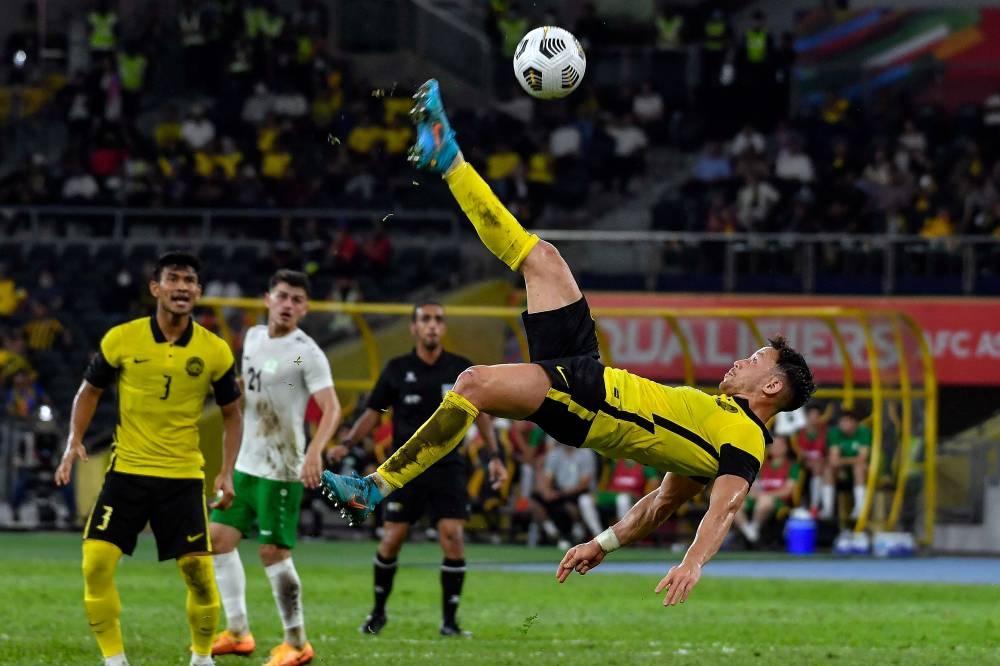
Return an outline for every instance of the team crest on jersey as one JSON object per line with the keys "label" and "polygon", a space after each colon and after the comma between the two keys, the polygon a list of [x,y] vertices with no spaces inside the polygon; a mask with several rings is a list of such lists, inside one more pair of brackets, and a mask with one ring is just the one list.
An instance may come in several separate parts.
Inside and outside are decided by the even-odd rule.
{"label": "team crest on jersey", "polygon": [[717,396],[716,398],[716,402],[718,406],[728,412],[733,413],[740,413],[737,407],[728,403],[729,402],[723,402],[721,398]]}
{"label": "team crest on jersey", "polygon": [[201,375],[204,370],[204,361],[199,357],[194,356],[188,359],[185,366],[185,370],[190,377],[197,377]]}
{"label": "team crest on jersey", "polygon": [[404,378],[404,382],[411,383],[417,382],[417,377],[413,371],[407,371]]}

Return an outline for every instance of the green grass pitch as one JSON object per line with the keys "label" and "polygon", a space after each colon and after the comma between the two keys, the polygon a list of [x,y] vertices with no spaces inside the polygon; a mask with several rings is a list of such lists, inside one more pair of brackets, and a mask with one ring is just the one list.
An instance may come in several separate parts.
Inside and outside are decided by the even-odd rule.
{"label": "green grass pitch", "polygon": [[[374,542],[303,542],[294,554],[303,581],[306,627],[317,653],[315,664],[636,664],[660,662],[695,664],[975,664],[1000,663],[1000,590],[991,586],[714,579],[709,566],[688,604],[667,610],[653,592],[656,576],[594,573],[558,586],[552,574],[499,571],[495,564],[525,562],[557,563],[556,549],[469,545],[467,556],[470,563],[459,618],[464,627],[475,632],[474,639],[441,638],[436,634],[440,617],[439,550],[435,544],[411,543],[404,550],[389,607],[389,626],[377,637],[359,635],[357,628],[370,607]],[[0,534],[0,665],[99,665],[102,661],[83,614],[79,539],[71,534]],[[153,540],[143,537],[134,557],[125,559],[116,576],[122,599],[125,646],[132,665],[187,664],[189,640],[184,615],[184,588],[173,562],[156,563]],[[261,663],[281,637],[281,628],[267,582],[252,543],[245,543],[241,553],[247,569],[249,615],[259,649],[252,658],[221,657],[220,666]],[[663,561],[664,571],[678,556],[659,549],[635,548],[614,553],[615,560]]]}

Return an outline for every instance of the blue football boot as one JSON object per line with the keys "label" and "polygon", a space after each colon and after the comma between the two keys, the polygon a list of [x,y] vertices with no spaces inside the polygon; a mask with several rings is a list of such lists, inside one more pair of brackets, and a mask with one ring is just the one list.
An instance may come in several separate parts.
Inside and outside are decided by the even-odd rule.
{"label": "blue football boot", "polygon": [[409,152],[408,160],[418,168],[442,174],[449,169],[460,152],[459,147],[443,106],[437,80],[431,79],[422,85],[414,95],[415,104],[410,114],[416,126],[417,132],[416,142]]}
{"label": "blue football boot", "polygon": [[361,524],[370,514],[383,497],[381,492],[373,481],[367,477],[347,476],[324,471],[321,476],[321,492],[332,502],[333,506],[341,509],[341,514],[351,526]]}

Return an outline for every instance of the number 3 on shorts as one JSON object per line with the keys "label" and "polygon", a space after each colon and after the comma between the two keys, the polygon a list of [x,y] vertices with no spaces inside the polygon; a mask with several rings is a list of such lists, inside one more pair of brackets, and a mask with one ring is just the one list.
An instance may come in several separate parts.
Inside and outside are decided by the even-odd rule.
{"label": "number 3 on shorts", "polygon": [[113,507],[106,505],[102,505],[103,513],[101,523],[95,528],[101,531],[106,530],[109,524],[113,511]]}

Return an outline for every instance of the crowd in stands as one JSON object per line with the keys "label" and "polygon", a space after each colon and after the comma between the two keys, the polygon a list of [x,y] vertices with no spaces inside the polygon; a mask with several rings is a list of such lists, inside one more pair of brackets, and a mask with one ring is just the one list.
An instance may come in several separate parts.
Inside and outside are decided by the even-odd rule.
{"label": "crowd in stands", "polygon": [[[99,2],[91,12],[73,17],[87,23],[89,50],[85,58],[68,58],[63,81],[47,111],[50,120],[64,123],[69,135],[59,157],[36,151],[0,183],[0,198],[11,203],[179,207],[380,207],[427,206],[447,202],[446,193],[415,175],[404,157],[415,136],[407,115],[416,81],[356,81],[346,61],[331,52],[327,44],[329,18],[323,2],[300,0],[295,11],[285,12],[275,2],[219,3],[185,1],[176,17],[152,13],[125,26],[111,3]],[[633,178],[643,172],[647,147],[665,138],[667,112],[661,92],[649,81],[640,88],[601,90],[588,82],[568,105],[541,105],[520,91],[509,72],[500,80],[496,107],[462,110],[481,101],[449,97],[454,122],[468,156],[521,215],[531,220],[549,202],[575,208],[585,202],[591,183],[625,192]],[[43,75],[30,69],[19,73],[28,83]]]}
{"label": "crowd in stands", "polygon": [[708,140],[695,158],[684,192],[685,203],[699,214],[679,223],[688,229],[722,232],[779,232],[784,231],[865,234],[877,233],[918,235],[928,239],[942,239],[957,234],[1000,236],[1000,156],[983,137],[987,130],[969,134],[939,134],[905,111],[881,132],[863,130],[864,120],[851,117],[847,101],[833,96],[817,117],[799,117],[793,122],[782,122],[767,135],[748,123],[727,141]]}

